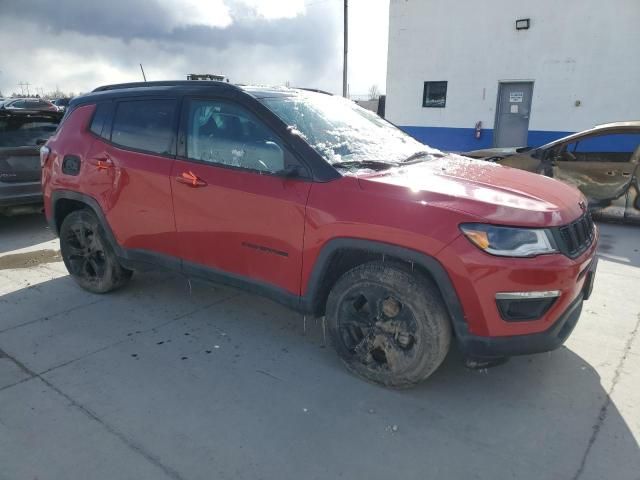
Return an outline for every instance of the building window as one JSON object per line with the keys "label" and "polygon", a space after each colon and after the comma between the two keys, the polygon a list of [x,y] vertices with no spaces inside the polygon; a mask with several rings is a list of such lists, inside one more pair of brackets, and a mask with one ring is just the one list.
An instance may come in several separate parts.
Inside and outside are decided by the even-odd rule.
{"label": "building window", "polygon": [[447,81],[424,81],[423,102],[423,107],[444,108],[446,104]]}

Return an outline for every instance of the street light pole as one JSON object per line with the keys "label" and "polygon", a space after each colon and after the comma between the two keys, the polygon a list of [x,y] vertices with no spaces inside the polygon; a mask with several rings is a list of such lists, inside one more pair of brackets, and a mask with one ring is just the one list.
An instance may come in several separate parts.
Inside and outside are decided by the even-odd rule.
{"label": "street light pole", "polygon": [[348,0],[344,0],[344,39],[343,43],[344,47],[343,62],[343,97],[347,98],[348,94],[348,68],[347,70],[348,62]]}

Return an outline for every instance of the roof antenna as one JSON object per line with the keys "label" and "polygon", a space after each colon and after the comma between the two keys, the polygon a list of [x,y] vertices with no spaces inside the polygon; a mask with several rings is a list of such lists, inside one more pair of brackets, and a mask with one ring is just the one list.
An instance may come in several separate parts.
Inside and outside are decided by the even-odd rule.
{"label": "roof antenna", "polygon": [[144,81],[144,82],[148,82],[147,81],[144,70],[142,64],[139,64],[141,69]]}

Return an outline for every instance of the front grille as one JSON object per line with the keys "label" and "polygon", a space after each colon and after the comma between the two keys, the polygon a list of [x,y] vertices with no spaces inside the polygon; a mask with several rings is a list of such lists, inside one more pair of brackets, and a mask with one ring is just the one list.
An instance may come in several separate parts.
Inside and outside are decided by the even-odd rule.
{"label": "front grille", "polygon": [[593,242],[595,235],[595,227],[590,213],[588,211],[576,221],[563,227],[559,227],[557,230],[560,241],[560,249],[567,255],[572,258],[576,257],[585,251]]}

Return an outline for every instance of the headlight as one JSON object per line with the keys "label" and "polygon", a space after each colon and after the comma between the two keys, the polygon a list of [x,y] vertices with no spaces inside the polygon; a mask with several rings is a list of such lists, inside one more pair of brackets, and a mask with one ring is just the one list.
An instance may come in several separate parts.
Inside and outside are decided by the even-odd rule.
{"label": "headlight", "polygon": [[460,229],[471,242],[484,251],[493,255],[513,257],[529,257],[558,251],[551,232],[545,229],[530,229],[524,228],[502,227],[484,224],[461,224]]}

